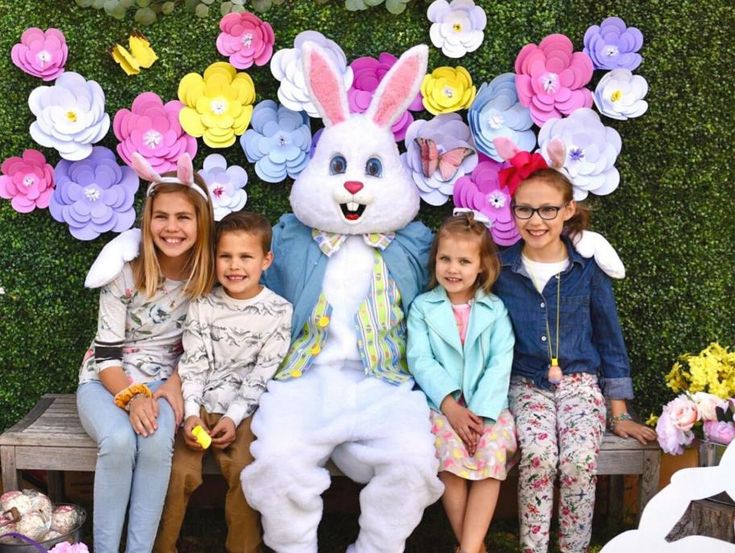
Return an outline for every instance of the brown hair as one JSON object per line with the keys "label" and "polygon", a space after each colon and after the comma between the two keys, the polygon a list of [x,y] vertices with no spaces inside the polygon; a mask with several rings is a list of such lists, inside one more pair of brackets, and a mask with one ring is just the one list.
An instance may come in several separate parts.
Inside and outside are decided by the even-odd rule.
{"label": "brown hair", "polygon": [[215,243],[217,246],[222,235],[228,232],[233,232],[240,231],[255,235],[260,239],[263,251],[266,255],[271,249],[272,231],[269,221],[262,215],[257,213],[241,211],[230,213],[217,223],[216,228]]}
{"label": "brown hair", "polygon": [[[150,195],[146,197],[141,220],[142,236],[140,254],[132,263],[135,285],[138,290],[145,292],[148,297],[152,297],[161,286],[165,278],[161,271],[156,250],[150,229],[153,211],[153,201],[156,196],[178,192],[183,193],[194,208],[197,225],[197,238],[189,254],[186,264],[186,269],[189,275],[184,289],[186,296],[192,299],[203,296],[211,290],[214,280],[213,228],[214,219],[211,201],[206,201],[194,188],[177,183],[157,183]],[[195,185],[207,192],[207,186],[199,174],[194,174]],[[173,171],[162,176],[177,176]]]}
{"label": "brown hair", "polygon": [[[570,203],[573,199],[573,187],[572,183],[566,175],[560,171],[552,168],[547,168],[536,171],[530,175],[524,181],[520,183],[519,188],[525,183],[534,179],[538,179],[542,180],[562,193],[564,203]],[[568,236],[573,237],[589,227],[591,216],[591,210],[586,204],[579,202],[575,202],[575,212],[573,216],[564,223],[564,231]]]}
{"label": "brown hair", "polygon": [[497,249],[486,226],[482,223],[476,220],[471,212],[450,216],[443,222],[436,234],[431,248],[429,262],[430,281],[429,288],[435,288],[438,284],[436,277],[436,260],[439,244],[442,238],[447,236],[468,237],[473,237],[478,240],[479,246],[481,273],[480,271],[474,284],[473,292],[480,288],[486,293],[489,293],[500,272],[500,263]]}

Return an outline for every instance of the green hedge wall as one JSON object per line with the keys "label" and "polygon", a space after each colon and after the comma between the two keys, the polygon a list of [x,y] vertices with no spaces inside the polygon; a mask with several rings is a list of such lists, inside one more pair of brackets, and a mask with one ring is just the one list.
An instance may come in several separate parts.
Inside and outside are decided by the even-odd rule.
{"label": "green hedge wall", "polygon": [[[613,14],[644,32],[643,63],[636,72],[649,80],[649,111],[641,118],[625,122],[607,120],[623,137],[623,150],[617,164],[622,176],[621,186],[609,197],[593,198],[594,228],[606,235],[619,251],[628,268],[628,277],[615,285],[619,308],[633,366],[638,410],[646,416],[668,398],[662,377],[680,352],[697,351],[713,340],[735,345],[733,302],[735,164],[732,159],[733,101],[735,60],[732,45],[735,12],[728,2],[709,0],[661,0],[604,2],[562,0],[481,2],[489,19],[482,48],[458,61],[446,59],[433,47],[429,66],[465,65],[477,85],[511,69],[519,48],[555,32],[566,33],[580,50],[584,30]],[[94,334],[97,294],[82,287],[86,270],[109,235],[90,243],[77,241],[43,209],[24,215],[16,213],[5,200],[0,203],[0,429],[14,423],[43,393],[74,391],[80,359]],[[0,0],[3,22],[0,44],[1,93],[0,98],[0,161],[35,146],[27,131],[32,120],[26,97],[41,81],[26,75],[11,64],[9,52],[27,26],[60,28],[66,35],[70,53],[66,67],[100,83],[106,93],[108,114],[130,105],[137,94],[150,89],[166,100],[175,98],[179,79],[220,59],[215,47],[219,16],[199,19],[180,8],[144,30],[161,59],[138,76],[126,77],[106,53],[113,42],[126,40],[134,25],[132,17],[118,22],[100,11],[79,8],[72,0]],[[428,42],[427,1],[413,0],[404,15],[390,15],[382,5],[364,12],[347,12],[342,0],[319,4],[306,0],[293,0],[260,15],[274,26],[277,48],[291,47],[295,35],[312,28],[339,42],[350,59],[387,50],[397,54],[415,43]],[[248,208],[265,212],[273,221],[288,208],[289,183],[271,184],[258,182],[250,168]],[[259,99],[275,98],[276,84],[267,67],[250,69]],[[423,207],[420,217],[432,227],[452,209],[448,205],[441,208]],[[223,152],[230,162],[249,167],[238,144]],[[117,143],[111,130],[101,143],[113,149]],[[55,151],[43,150],[52,166],[60,159]],[[200,144],[199,163],[210,152]]]}

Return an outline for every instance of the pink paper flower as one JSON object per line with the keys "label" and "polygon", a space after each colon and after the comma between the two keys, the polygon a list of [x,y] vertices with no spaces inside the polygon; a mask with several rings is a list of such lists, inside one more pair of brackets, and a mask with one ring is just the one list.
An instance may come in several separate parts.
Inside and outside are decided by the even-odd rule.
{"label": "pink paper flower", "polygon": [[592,92],[584,87],[591,79],[593,72],[593,64],[588,55],[582,52],[573,52],[573,45],[569,38],[560,34],[553,34],[544,38],[539,45],[528,44],[521,49],[515,61],[516,85],[520,103],[530,108],[532,119],[540,127],[549,119],[566,115],[581,107],[591,107],[593,102]]}
{"label": "pink paper flower", "polygon": [[21,157],[12,157],[5,160],[0,168],[3,174],[0,178],[0,197],[11,200],[12,207],[17,211],[23,213],[28,213],[37,208],[47,208],[54,188],[54,168],[46,162],[44,155],[36,149],[26,149]]}
{"label": "pink paper flower", "polygon": [[177,160],[184,153],[188,153],[193,159],[197,151],[197,143],[195,138],[185,133],[179,122],[179,113],[184,105],[177,100],[171,100],[164,105],[160,97],[152,92],[144,92],[136,97],[130,110],[122,109],[116,113],[113,122],[113,130],[116,137],[120,142],[117,147],[118,154],[128,165],[132,165],[132,153],[137,152],[149,161],[154,170],[159,174],[176,169]]}
{"label": "pink paper flower", "polygon": [[271,25],[250,12],[229,13],[222,18],[220,22],[221,32],[217,38],[216,45],[220,54],[229,57],[230,64],[239,69],[245,69],[251,67],[254,63],[259,66],[267,64],[272,55],[275,38]]}
{"label": "pink paper flower", "polygon": [[45,31],[35,27],[30,27],[23,32],[20,43],[14,45],[11,51],[11,57],[14,64],[28,74],[41,78],[45,81],[53,80],[63,73],[68,54],[68,49],[64,35],[59,29],[51,28]]}

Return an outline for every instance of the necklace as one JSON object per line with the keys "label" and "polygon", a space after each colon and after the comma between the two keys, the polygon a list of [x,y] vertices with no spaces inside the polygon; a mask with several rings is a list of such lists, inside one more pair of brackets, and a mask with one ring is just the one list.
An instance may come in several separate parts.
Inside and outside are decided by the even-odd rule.
{"label": "necklace", "polygon": [[[562,371],[559,365],[558,357],[559,355],[560,304],[561,272],[555,275],[557,282],[557,297],[556,320],[556,354],[554,355],[552,351],[551,337],[548,313],[546,315],[545,319],[547,338],[548,336],[547,344],[550,363],[549,364],[547,378],[552,385],[556,385],[560,383],[562,378]],[[529,265],[527,264],[526,268],[528,271],[534,286],[546,303],[548,303],[542,292],[534,274]]]}

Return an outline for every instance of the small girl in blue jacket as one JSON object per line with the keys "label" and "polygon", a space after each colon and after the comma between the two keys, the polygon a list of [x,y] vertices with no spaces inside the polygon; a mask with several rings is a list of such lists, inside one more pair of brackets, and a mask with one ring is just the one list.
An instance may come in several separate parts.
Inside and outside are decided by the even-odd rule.
{"label": "small girl in blue jacket", "polygon": [[431,290],[414,299],[409,315],[407,355],[410,370],[429,400],[437,456],[440,460],[439,477],[445,486],[442,502],[459,545],[456,552],[477,553],[484,551],[483,543],[496,506],[501,480],[506,479],[506,461],[516,450],[514,421],[508,409],[508,394],[514,342],[511,323],[502,301],[489,292],[500,271],[498,255],[486,227],[469,213],[449,217],[437,232],[430,255]]}

